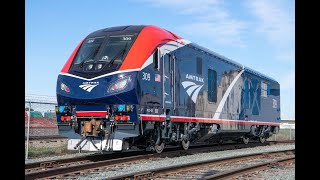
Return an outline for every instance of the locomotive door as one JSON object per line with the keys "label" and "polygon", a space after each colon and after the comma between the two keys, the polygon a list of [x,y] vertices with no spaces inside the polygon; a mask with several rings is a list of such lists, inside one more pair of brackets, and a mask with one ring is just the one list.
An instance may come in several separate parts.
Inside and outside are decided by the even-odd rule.
{"label": "locomotive door", "polygon": [[168,115],[173,113],[174,105],[175,105],[174,100],[175,100],[174,95],[174,88],[175,80],[174,76],[175,72],[175,62],[172,54],[167,53],[167,54],[164,55],[163,60],[163,78],[163,102],[165,114]]}

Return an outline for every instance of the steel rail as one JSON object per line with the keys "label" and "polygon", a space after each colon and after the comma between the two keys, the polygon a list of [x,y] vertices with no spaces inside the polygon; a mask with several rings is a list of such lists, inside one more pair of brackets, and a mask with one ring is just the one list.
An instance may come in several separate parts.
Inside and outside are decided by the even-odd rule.
{"label": "steel rail", "polygon": [[261,163],[254,165],[248,166],[233,170],[220,173],[205,177],[203,179],[207,180],[212,179],[220,179],[220,180],[224,179],[228,179],[232,177],[235,177],[249,173],[259,170],[261,170],[269,168],[270,165],[278,163],[282,163],[290,161],[292,161],[296,158],[294,157],[286,157],[288,158],[283,158],[266,162]]}
{"label": "steel rail", "polygon": [[220,158],[212,160],[207,160],[179,165],[175,165],[159,168],[132,173],[106,178],[109,180],[114,180],[135,179],[154,179],[158,174],[176,172],[180,170],[187,169],[191,167],[194,168],[197,166],[201,166],[214,163],[220,163],[226,161],[230,161],[237,160],[249,157],[261,156],[262,155],[277,153],[281,153],[285,152],[296,151],[293,149],[289,150],[285,150],[269,152],[264,152],[251,154],[241,155],[237,156]]}

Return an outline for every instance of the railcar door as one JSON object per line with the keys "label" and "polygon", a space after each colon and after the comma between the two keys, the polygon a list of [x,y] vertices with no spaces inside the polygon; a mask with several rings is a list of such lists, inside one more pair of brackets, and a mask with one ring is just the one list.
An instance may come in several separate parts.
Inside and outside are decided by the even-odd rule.
{"label": "railcar door", "polygon": [[175,72],[175,59],[173,55],[168,53],[164,55],[163,60],[163,66],[164,64],[163,73],[163,99],[164,111],[166,115],[171,115],[173,114],[173,110],[175,105],[174,100],[175,102],[174,93],[174,88],[175,80],[174,76]]}
{"label": "railcar door", "polygon": [[171,115],[175,114],[174,113],[173,110],[175,106],[174,90],[175,80],[175,63],[174,59],[175,59],[173,55],[169,53],[168,53],[164,55],[163,60],[163,100],[164,112],[166,116],[166,119],[164,123],[164,128],[162,131],[162,138],[165,138],[170,139],[170,138],[172,134],[172,129],[173,125],[171,121]]}

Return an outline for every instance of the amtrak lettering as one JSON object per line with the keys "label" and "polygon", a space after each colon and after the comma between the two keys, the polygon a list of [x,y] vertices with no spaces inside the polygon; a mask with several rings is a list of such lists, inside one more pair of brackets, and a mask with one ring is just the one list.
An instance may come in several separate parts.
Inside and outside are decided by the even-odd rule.
{"label": "amtrak lettering", "polygon": [[86,84],[99,85],[99,82],[84,82],[81,84]]}
{"label": "amtrak lettering", "polygon": [[204,78],[199,77],[192,75],[186,74],[186,78],[192,80],[204,83]]}

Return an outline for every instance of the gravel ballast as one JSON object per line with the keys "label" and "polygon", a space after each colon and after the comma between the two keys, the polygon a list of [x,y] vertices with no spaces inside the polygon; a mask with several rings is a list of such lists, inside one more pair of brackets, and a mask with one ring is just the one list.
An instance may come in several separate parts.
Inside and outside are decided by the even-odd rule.
{"label": "gravel ballast", "polygon": [[295,179],[295,166],[284,169],[275,169],[269,170],[260,174],[261,177],[266,180],[291,180]]}
{"label": "gravel ballast", "polygon": [[37,158],[25,160],[25,164],[40,162],[44,161],[48,161],[64,159],[72,158],[77,157],[86,156],[97,153],[98,152],[82,152],[82,153],[66,154],[67,155],[54,156],[39,158]]}
{"label": "gravel ballast", "polygon": [[87,176],[79,177],[80,180],[85,179],[100,179],[112,177],[141,171],[142,170],[149,170],[157,168],[166,167],[174,165],[180,165],[192,162],[202,161],[212,159],[210,160],[221,158],[235,156],[255,153],[264,152],[270,152],[282,150],[286,150],[295,149],[295,144],[284,144],[282,145],[262,146],[258,147],[242,149],[231,150],[215,152],[207,153],[203,153],[192,155],[184,156],[173,158],[165,158],[155,161],[146,161],[142,163],[138,163],[133,165],[129,167],[126,167],[120,170],[116,171],[112,171],[104,172],[97,174],[91,174]]}

